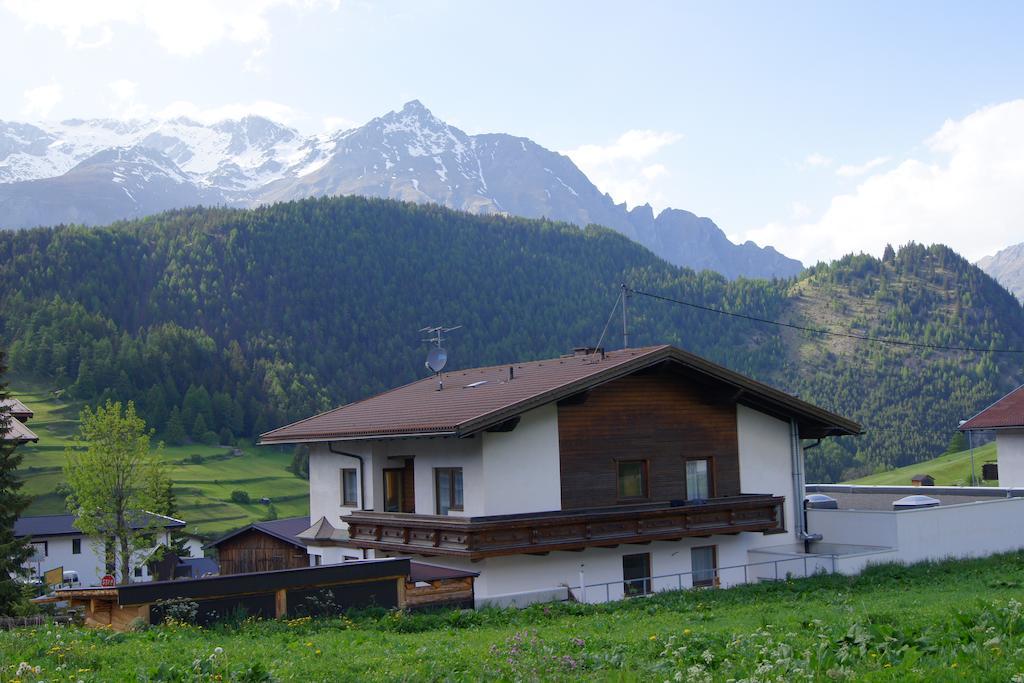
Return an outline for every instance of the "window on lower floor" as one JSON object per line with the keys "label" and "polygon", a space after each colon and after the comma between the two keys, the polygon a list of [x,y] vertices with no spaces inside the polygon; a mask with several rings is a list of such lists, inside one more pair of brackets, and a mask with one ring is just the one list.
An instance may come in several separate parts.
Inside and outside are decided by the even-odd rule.
{"label": "window on lower floor", "polygon": [[706,499],[710,498],[712,493],[711,478],[711,468],[709,459],[690,459],[685,462],[686,480],[686,500]]}
{"label": "window on lower floor", "polygon": [[715,586],[717,583],[717,550],[716,546],[703,546],[691,548],[691,562],[693,582],[693,586]]}
{"label": "window on lower floor", "polygon": [[321,566],[322,564],[322,556],[317,554],[313,554],[315,555],[312,555],[313,562],[313,566]]}
{"label": "window on lower floor", "polygon": [[463,484],[463,475],[462,468],[435,468],[435,489],[437,514],[445,515],[452,511],[462,511],[464,507]]}
{"label": "window on lower floor", "polygon": [[358,489],[357,470],[353,468],[345,468],[341,470],[341,506],[354,507],[358,506]]}
{"label": "window on lower floor", "polygon": [[622,460],[617,462],[617,495],[619,500],[641,499],[647,497],[647,462],[642,460]]}
{"label": "window on lower floor", "polygon": [[81,538],[72,539],[72,554],[81,554]]}
{"label": "window on lower floor", "polygon": [[645,595],[651,592],[651,562],[649,553],[639,553],[641,554],[624,555],[622,559],[623,569],[623,588],[625,596]]}
{"label": "window on lower floor", "polygon": [[136,566],[134,569],[134,576],[137,577],[142,577],[143,575],[143,567],[141,566]]}
{"label": "window on lower floor", "polygon": [[31,545],[33,550],[32,561],[40,561],[48,556],[48,544],[47,540],[42,542],[32,542]]}

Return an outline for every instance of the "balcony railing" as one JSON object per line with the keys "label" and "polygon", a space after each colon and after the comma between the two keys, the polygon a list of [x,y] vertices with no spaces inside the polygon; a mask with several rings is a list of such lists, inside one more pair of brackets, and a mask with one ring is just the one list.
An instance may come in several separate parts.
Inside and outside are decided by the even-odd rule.
{"label": "balcony railing", "polygon": [[562,511],[479,517],[463,517],[365,511],[354,511],[348,518],[350,545],[354,547],[429,556],[455,556],[473,559],[502,555],[538,553],[664,540],[745,532],[784,532],[783,497],[758,494],[743,494],[738,496],[686,503],[668,502]]}

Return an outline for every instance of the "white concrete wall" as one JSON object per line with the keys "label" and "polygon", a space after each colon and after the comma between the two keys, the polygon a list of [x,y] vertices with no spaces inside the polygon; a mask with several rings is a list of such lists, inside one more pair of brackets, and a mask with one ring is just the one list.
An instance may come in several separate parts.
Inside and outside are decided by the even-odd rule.
{"label": "white concrete wall", "polygon": [[896,552],[889,559],[906,563],[952,558],[979,557],[1024,548],[1024,498],[1009,498],[913,510],[889,511],[808,510],[809,529],[813,532],[822,533],[826,543],[884,546],[893,548]]}
{"label": "white concrete wall", "polygon": [[997,461],[1000,487],[1024,487],[1024,430],[999,430],[996,437]]}
{"label": "white concrete wall", "polygon": [[417,514],[436,515],[434,468],[461,467],[463,471],[464,511],[450,511],[450,516],[479,516],[484,514],[483,468],[481,454],[482,439],[478,437],[461,439],[446,437],[442,438],[402,440],[388,443],[387,454],[392,458],[387,466],[401,466],[403,457],[413,456],[415,491],[415,508]]}
{"label": "white concrete wall", "polygon": [[485,515],[496,515],[561,510],[561,491],[557,405],[550,404],[523,414],[519,423],[512,432],[483,433],[483,507]]}
{"label": "white concrete wall", "polygon": [[793,496],[790,424],[743,405],[737,405],[737,422],[741,492],[771,494],[785,497],[784,511],[786,534],[762,535],[752,541],[751,545],[777,545],[795,541],[795,523],[794,516],[795,506],[800,504]]}

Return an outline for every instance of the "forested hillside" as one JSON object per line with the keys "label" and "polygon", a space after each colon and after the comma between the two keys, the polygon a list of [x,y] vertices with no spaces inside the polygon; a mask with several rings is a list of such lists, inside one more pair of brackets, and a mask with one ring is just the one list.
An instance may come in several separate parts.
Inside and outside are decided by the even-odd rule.
{"label": "forested hillside", "polygon": [[[68,227],[0,233],[0,342],[9,346],[13,370],[45,378],[83,400],[134,399],[147,420],[171,442],[189,439],[226,442],[422,376],[425,350],[417,330],[428,324],[462,324],[448,344],[453,368],[554,355],[597,341],[622,281],[638,289],[752,315],[869,334],[953,345],[1024,348],[1024,315],[1018,302],[979,270],[944,247],[908,246],[880,261],[861,256],[810,269],[798,281],[728,281],[717,274],[676,268],[608,229],[495,216],[474,216],[437,207],[358,198],[310,199],[252,210],[202,209],[176,211],[100,229]],[[824,480],[930,457],[943,449],[958,421],[1022,380],[1020,356],[926,351],[819,337],[633,296],[631,303],[631,344],[674,343],[862,421],[870,433],[811,451],[810,477]],[[606,346],[621,344],[621,332],[614,328]]]}

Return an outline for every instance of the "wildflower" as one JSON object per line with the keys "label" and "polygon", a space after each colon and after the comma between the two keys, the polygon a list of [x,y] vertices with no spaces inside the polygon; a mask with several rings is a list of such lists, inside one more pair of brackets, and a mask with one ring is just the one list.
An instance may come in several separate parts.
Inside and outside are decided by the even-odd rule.
{"label": "wildflower", "polygon": [[321,654],[321,650],[320,649],[316,649],[315,652],[316,655],[320,655]]}
{"label": "wildflower", "polygon": [[214,654],[219,655],[223,654],[223,648],[218,646],[214,648]]}
{"label": "wildflower", "polygon": [[657,635],[651,635],[648,639],[652,641],[657,640]]}
{"label": "wildflower", "polygon": [[691,629],[687,629],[689,628],[683,630],[683,634],[684,636],[688,636],[692,633]]}

